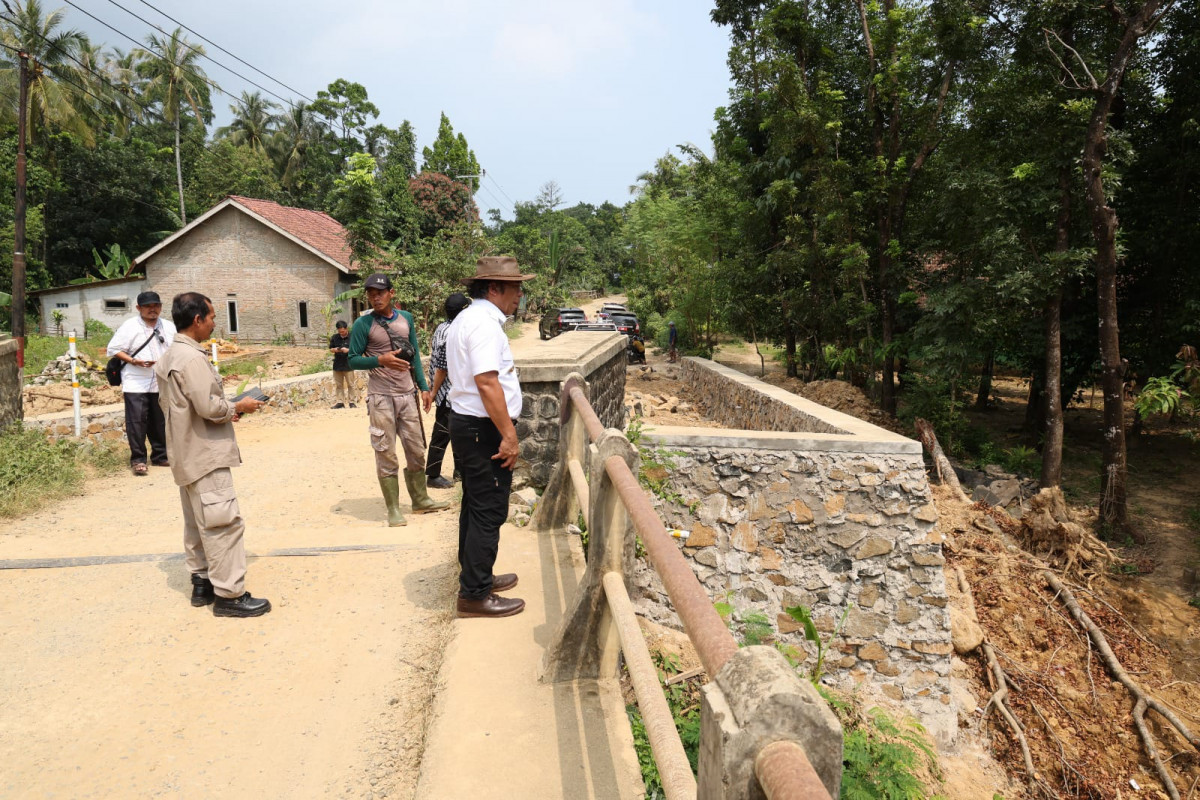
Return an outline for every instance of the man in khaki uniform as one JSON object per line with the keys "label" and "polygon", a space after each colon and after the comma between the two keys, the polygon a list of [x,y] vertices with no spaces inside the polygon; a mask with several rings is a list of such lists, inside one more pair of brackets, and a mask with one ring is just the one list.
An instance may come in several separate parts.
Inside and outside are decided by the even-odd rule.
{"label": "man in khaki uniform", "polygon": [[405,456],[404,479],[414,513],[426,513],[449,508],[449,502],[433,500],[428,494],[425,470],[425,444],[419,402],[429,401],[429,387],[422,368],[414,320],[411,314],[394,308],[395,291],[387,274],[377,273],[366,278],[364,285],[372,312],[357,319],[350,330],[349,367],[358,370],[369,370],[367,401],[371,442],[374,452],[378,479],[385,502],[389,527],[405,525],[406,521],[399,504],[399,462],[396,445],[398,438]]}
{"label": "man in khaki uniform", "polygon": [[171,346],[155,366],[174,480],[179,487],[184,521],[184,546],[193,588],[191,605],[199,607],[212,603],[214,616],[253,617],[270,612],[270,602],[244,591],[246,560],[243,542],[244,526],[233,485],[230,468],[242,464],[231,422],[263,405],[250,396],[234,403],[224,397],[223,388],[200,343],[210,338],[215,325],[215,313],[211,301],[201,293],[187,292],[173,298],[172,317],[178,332]]}

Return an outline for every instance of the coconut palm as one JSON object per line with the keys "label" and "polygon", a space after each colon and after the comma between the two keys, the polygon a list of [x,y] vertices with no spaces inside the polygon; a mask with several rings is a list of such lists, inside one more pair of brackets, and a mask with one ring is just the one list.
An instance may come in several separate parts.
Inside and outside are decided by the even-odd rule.
{"label": "coconut palm", "polygon": [[322,138],[325,128],[319,116],[312,111],[310,107],[303,103],[291,102],[285,111],[275,116],[273,120],[276,128],[271,140],[271,149],[280,177],[281,184],[289,189],[293,187],[298,174],[304,163],[307,150]]}
{"label": "coconut palm", "polygon": [[265,100],[259,91],[251,93],[243,91],[240,99],[229,107],[234,116],[229,126],[218,129],[213,138],[227,138],[236,146],[248,146],[254,151],[265,152],[272,133],[272,127],[276,118],[271,112],[280,108],[278,104]]}
{"label": "coconut palm", "polygon": [[140,51],[125,52],[115,47],[110,54],[105,54],[101,69],[107,91],[107,96],[118,112],[114,116],[114,133],[123,137],[127,135],[131,124],[143,121],[145,109],[141,103],[145,81],[138,73],[137,64]]}
{"label": "coconut palm", "polygon": [[[210,116],[210,84],[198,62],[205,54],[204,47],[190,44],[182,34],[182,29],[177,27],[170,35],[161,37],[151,34],[146,38],[148,49],[139,52],[138,71],[147,81],[148,96],[162,103],[164,118],[174,126],[177,180],[182,224],[187,225],[183,185],[180,146],[181,111],[186,102],[197,120],[203,125]],[[211,88],[220,90],[214,83]]]}
{"label": "coconut palm", "polygon": [[[29,54],[31,71],[28,90],[28,122],[31,139],[35,139],[50,126],[74,133],[90,145],[95,139],[87,117],[82,111],[86,106],[82,99],[87,95],[79,88],[86,85],[82,71],[73,60],[90,47],[86,35],[74,29],[62,30],[63,10],[45,13],[40,0],[28,0],[7,5],[11,19],[0,19],[0,43]],[[17,56],[5,47],[0,50],[0,120],[16,121],[18,107],[19,63]]]}

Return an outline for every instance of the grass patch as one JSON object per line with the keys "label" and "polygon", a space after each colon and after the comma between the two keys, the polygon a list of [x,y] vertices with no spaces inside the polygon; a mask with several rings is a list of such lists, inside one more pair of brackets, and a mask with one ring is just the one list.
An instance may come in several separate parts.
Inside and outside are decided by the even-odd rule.
{"label": "grass patch", "polygon": [[51,443],[40,430],[24,428],[17,423],[0,432],[0,518],[8,518],[29,513],[54,501],[80,493],[87,478],[118,471],[126,465],[128,454],[123,442],[116,441],[93,444],[64,439]]}
{"label": "grass patch", "polygon": [[219,362],[218,368],[219,374],[223,376],[234,375],[255,376],[260,369],[266,375],[268,364],[264,358],[248,358],[246,359],[234,359]]}
{"label": "grass patch", "polygon": [[306,366],[300,371],[300,375],[310,375],[332,370],[332,354],[329,357],[313,363]]}

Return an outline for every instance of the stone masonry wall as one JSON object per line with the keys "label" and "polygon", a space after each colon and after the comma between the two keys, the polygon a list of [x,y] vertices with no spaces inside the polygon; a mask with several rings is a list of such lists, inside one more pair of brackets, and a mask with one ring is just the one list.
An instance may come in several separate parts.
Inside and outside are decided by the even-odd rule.
{"label": "stone masonry wall", "polygon": [[[660,427],[643,433],[643,455],[669,461],[672,501],[654,499],[667,526],[691,531],[681,549],[711,597],[733,605],[736,620],[755,610],[766,615],[784,643],[808,653],[807,670],[814,667],[816,649],[805,641],[802,629],[784,610],[800,604],[809,608],[822,635],[830,637],[845,613],[845,620],[825,659],[826,680],[845,689],[866,682],[918,713],[931,732],[944,742],[952,741],[958,724],[947,684],[952,650],[941,542],[919,444],[808,402],[801,415],[824,415],[825,432],[800,433]],[[715,364],[691,359],[690,372],[714,407],[742,405],[740,421],[786,418],[794,395],[753,397],[755,379],[719,374]],[[638,612],[657,622],[678,627],[679,622],[655,572],[640,561],[635,576]]]}
{"label": "stone masonry wall", "polygon": [[18,345],[16,340],[6,337],[0,340],[0,429],[22,418],[22,398],[17,358]]}
{"label": "stone masonry wall", "polygon": [[[312,375],[262,382],[262,391],[272,397],[272,403],[257,413],[267,415],[293,412],[314,403],[326,406],[334,402],[335,388],[331,371]],[[81,418],[83,437],[93,442],[124,438],[124,405],[117,404],[84,409]],[[40,416],[25,420],[25,426],[29,428],[40,428],[53,440],[74,435],[73,411],[64,413]]]}
{"label": "stone masonry wall", "polygon": [[[525,464],[518,464],[518,470],[526,474],[531,485],[540,489],[545,487],[558,460],[560,421],[560,401],[561,381],[522,381],[523,407],[517,426],[521,459]],[[585,378],[591,387],[589,399],[605,428],[624,428],[625,353],[622,348]]]}
{"label": "stone masonry wall", "polygon": [[[724,421],[728,427],[750,430],[841,434],[846,432],[818,415],[820,407],[805,401],[799,403],[784,401],[783,395],[802,400],[790,392],[747,377],[726,368],[715,369],[713,362],[688,357],[681,360],[681,379],[698,390],[691,396],[709,418]],[[807,409],[805,403],[815,408]]]}

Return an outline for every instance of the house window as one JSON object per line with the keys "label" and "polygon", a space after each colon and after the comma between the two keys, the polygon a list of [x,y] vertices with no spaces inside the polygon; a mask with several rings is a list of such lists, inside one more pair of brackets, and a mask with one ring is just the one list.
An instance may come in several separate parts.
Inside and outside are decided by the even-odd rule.
{"label": "house window", "polygon": [[56,304],[56,308],[62,309],[63,308],[68,308],[70,304],[62,302],[57,302]]}
{"label": "house window", "polygon": [[308,327],[308,313],[307,302],[301,301],[299,304],[299,327],[303,329]]}
{"label": "house window", "polygon": [[124,298],[114,299],[105,298],[103,302],[105,310],[123,311],[128,309],[128,300]]}
{"label": "house window", "polygon": [[238,324],[238,313],[236,300],[227,300],[228,333],[232,335],[239,333]]}

